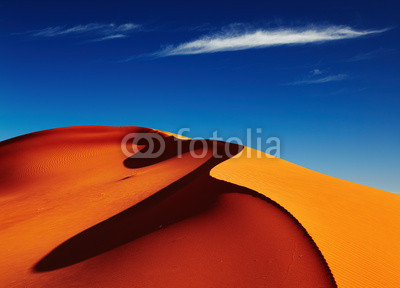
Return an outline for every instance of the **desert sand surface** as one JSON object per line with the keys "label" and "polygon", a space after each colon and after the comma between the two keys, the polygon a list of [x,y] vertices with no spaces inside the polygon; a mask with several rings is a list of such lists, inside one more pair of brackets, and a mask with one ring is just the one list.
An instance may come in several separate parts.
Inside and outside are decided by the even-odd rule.
{"label": "desert sand surface", "polygon": [[253,157],[259,152],[249,148],[244,148],[239,157],[230,159],[213,168],[210,173],[212,177],[230,182],[254,190],[271,199],[289,211],[301,224],[307,231],[321,251],[328,264],[339,287],[353,288],[380,287],[400,287],[400,196],[392,193],[328,176],[302,167],[278,158],[266,160]]}
{"label": "desert sand surface", "polygon": [[[400,264],[400,196],[327,176],[279,159],[246,157],[255,150],[233,144],[229,144],[229,150],[235,157],[224,155],[225,142],[212,142],[202,158],[193,157],[191,150],[201,149],[198,145],[189,146],[192,140],[178,139],[165,132],[139,127],[116,127],[82,126],[41,131],[0,142],[0,287],[399,287]],[[121,150],[121,140],[128,133],[152,133],[163,136],[167,144],[167,151],[156,159],[148,161],[124,155]],[[177,143],[181,143],[184,148],[181,154],[175,153]]]}

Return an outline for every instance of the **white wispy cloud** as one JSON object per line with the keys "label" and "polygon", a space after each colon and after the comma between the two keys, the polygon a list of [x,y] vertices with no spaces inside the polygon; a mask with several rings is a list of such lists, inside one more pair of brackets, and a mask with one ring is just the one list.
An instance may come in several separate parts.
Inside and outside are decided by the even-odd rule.
{"label": "white wispy cloud", "polygon": [[174,46],[169,46],[154,54],[157,56],[163,57],[167,56],[212,53],[226,51],[233,51],[283,45],[291,45],[313,43],[355,38],[373,34],[382,33],[388,29],[376,30],[358,30],[345,26],[330,26],[328,27],[285,28],[273,29],[259,29],[251,31],[226,31],[212,35],[204,36],[196,40],[184,43]]}
{"label": "white wispy cloud", "polygon": [[371,51],[360,53],[344,61],[349,62],[355,62],[367,60],[388,54],[394,52],[394,50],[392,49],[385,48],[381,48]]}
{"label": "white wispy cloud", "polygon": [[322,73],[323,72],[319,69],[315,69],[309,72],[313,75],[321,75]]}
{"label": "white wispy cloud", "polygon": [[318,84],[330,82],[346,80],[344,79],[348,78],[348,75],[347,74],[338,74],[334,75],[330,75],[318,78],[315,78],[298,81],[290,83],[290,85],[299,85],[314,84]]}
{"label": "white wispy cloud", "polygon": [[99,38],[91,40],[94,42],[104,41],[113,39],[124,38],[128,37],[127,35],[123,34],[116,34],[112,35],[106,36]]}
{"label": "white wispy cloud", "polygon": [[35,37],[44,37],[48,38],[55,37],[67,36],[78,35],[88,37],[99,36],[101,37],[93,40],[96,41],[101,41],[119,38],[127,37],[131,33],[139,29],[140,25],[132,23],[127,23],[118,25],[113,23],[104,24],[98,23],[88,23],[90,24],[71,26],[70,27],[64,26],[60,26],[50,27],[40,30],[33,31],[31,34]]}

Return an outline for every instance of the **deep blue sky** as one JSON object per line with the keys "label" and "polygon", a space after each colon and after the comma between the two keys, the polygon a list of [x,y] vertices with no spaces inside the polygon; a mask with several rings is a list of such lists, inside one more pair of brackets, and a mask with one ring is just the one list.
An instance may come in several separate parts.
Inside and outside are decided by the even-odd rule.
{"label": "deep blue sky", "polygon": [[[400,134],[399,5],[393,1],[237,1],[137,1],[2,1],[0,6],[0,140],[35,131],[57,127],[77,125],[143,126],[175,132],[182,127],[191,127],[189,135],[210,138],[216,129],[222,137],[244,136],[246,128],[263,128],[263,137],[276,136],[281,138],[282,148],[281,157],[295,163],[330,175],[390,191],[400,193]],[[241,36],[259,31],[270,32],[304,31],[315,30],[325,34],[340,27],[363,33],[357,37],[297,45],[282,45],[236,51],[169,56],[179,45],[209,36],[208,40],[220,37]],[[244,45],[255,45],[243,38]],[[372,34],[364,33],[385,29]]]}

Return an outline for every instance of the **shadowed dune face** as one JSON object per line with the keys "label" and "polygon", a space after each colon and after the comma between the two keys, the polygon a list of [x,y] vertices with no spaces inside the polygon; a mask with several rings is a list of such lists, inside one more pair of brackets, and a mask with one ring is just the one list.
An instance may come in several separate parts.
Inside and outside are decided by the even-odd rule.
{"label": "shadowed dune face", "polygon": [[[178,140],[164,135],[168,148],[161,156],[154,159],[143,159],[132,156],[126,159],[117,148],[123,135],[142,128],[122,128],[87,127],[55,130],[23,139],[25,145],[40,148],[37,138],[44,143],[51,143],[55,152],[69,151],[71,159],[64,155],[60,170],[47,168],[48,172],[39,171],[37,177],[25,183],[17,183],[17,175],[36,170],[29,167],[20,168],[4,161],[2,167],[12,166],[14,177],[2,178],[9,190],[0,197],[0,207],[11,206],[15,211],[11,215],[1,214],[7,225],[0,229],[0,278],[7,287],[78,286],[119,287],[336,287],[335,283],[327,265],[317,247],[305,230],[285,209],[255,191],[210,177],[210,170],[227,159],[226,155],[221,158],[213,157],[225,153],[225,144],[209,145],[205,158],[199,159],[191,156],[190,149],[200,149],[197,145],[188,145],[191,140]],[[0,154],[7,147],[6,159],[13,151],[13,145],[24,148],[20,141],[11,141],[0,148]],[[47,145],[43,144],[48,153],[40,151],[39,155],[48,157],[43,162],[52,163],[56,161],[57,153],[51,154]],[[229,148],[231,154],[237,153],[243,148],[230,143]],[[80,141],[91,133],[91,145],[82,145]],[[182,141],[182,156],[176,153],[176,141]],[[43,210],[17,211],[38,204]],[[30,195],[25,195],[31,186],[36,187]],[[66,142],[62,135],[72,133]],[[95,197],[99,193],[104,193],[103,197]],[[35,156],[27,155],[30,160]]]}

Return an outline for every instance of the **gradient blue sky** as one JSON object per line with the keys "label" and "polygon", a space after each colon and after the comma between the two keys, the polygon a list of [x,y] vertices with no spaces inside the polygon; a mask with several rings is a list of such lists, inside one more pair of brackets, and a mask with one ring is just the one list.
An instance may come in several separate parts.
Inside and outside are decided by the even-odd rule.
{"label": "gradient blue sky", "polygon": [[216,129],[222,137],[244,136],[247,128],[262,128],[262,137],[279,136],[282,144],[281,158],[326,174],[393,192],[400,193],[400,134],[399,5],[394,1],[220,1],[87,1],[4,1],[0,3],[0,140],[35,131],[57,127],[77,125],[143,126],[175,132],[182,127],[191,127],[191,132],[186,136],[210,138]]}

